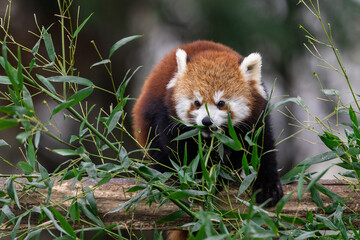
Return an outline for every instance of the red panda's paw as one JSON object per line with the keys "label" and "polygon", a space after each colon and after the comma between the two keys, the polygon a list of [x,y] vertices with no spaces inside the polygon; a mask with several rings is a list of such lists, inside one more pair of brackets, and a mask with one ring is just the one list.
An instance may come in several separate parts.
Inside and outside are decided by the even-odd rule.
{"label": "red panda's paw", "polygon": [[269,199],[271,200],[264,206],[267,207],[271,207],[276,205],[278,201],[282,198],[283,194],[283,192],[281,184],[279,180],[278,179],[274,181],[267,181],[260,182],[258,181],[254,184],[253,193],[256,194],[256,202],[261,204],[262,203]]}

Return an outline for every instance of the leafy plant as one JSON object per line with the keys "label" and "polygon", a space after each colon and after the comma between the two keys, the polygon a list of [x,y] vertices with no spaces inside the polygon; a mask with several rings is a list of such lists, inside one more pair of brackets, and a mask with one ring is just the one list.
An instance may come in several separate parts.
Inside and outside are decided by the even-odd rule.
{"label": "leafy plant", "polygon": [[[333,112],[322,120],[312,113],[301,98],[288,98],[267,107],[258,123],[263,123],[266,115],[277,108],[291,102],[301,106],[314,122],[323,128],[323,132],[318,132],[320,138],[330,151],[304,160],[282,178],[284,184],[298,180],[297,194],[300,205],[305,192],[310,191],[313,200],[327,215],[308,211],[306,218],[282,214],[283,209],[295,192],[290,192],[282,198],[274,209],[265,209],[264,204],[256,207],[254,196],[250,197],[251,188],[265,152],[261,151],[264,124],[257,130],[251,129],[243,140],[237,135],[229,117],[227,134],[215,132],[210,142],[204,142],[201,137],[201,129],[197,127],[174,140],[194,138],[198,145],[198,156],[190,160],[185,153],[184,159],[172,159],[172,172],[161,173],[149,167],[153,160],[135,159],[133,154],[148,150],[148,145],[129,152],[123,145],[126,138],[139,144],[125,126],[126,112],[125,105],[133,99],[126,95],[126,88],[139,67],[133,71],[129,70],[119,85],[113,76],[111,58],[119,48],[142,36],[136,35],[121,39],[112,46],[107,57],[103,57],[93,43],[100,59],[89,68],[105,66],[112,84],[112,90],[101,89],[89,79],[83,78],[76,68],[75,57],[78,36],[89,21],[93,18],[93,13],[80,22],[80,14],[73,22],[71,11],[72,1],[64,0],[59,2],[61,38],[61,47],[55,46],[52,37],[53,25],[38,28],[36,44],[30,48],[17,42],[9,32],[11,0],[2,21],[1,30],[6,34],[1,43],[0,63],[6,74],[0,77],[0,84],[6,86],[6,90],[1,92],[0,121],[0,130],[17,127],[21,132],[15,137],[23,146],[22,151],[25,158],[15,166],[23,172],[17,175],[0,175],[6,181],[0,192],[0,229],[11,228],[12,232],[1,232],[0,237],[27,239],[38,238],[43,231],[47,231],[55,239],[84,239],[84,232],[94,232],[94,240],[106,234],[116,239],[123,239],[119,224],[107,226],[102,222],[94,194],[95,189],[116,177],[136,178],[138,184],[127,191],[134,193],[134,197],[107,214],[134,209],[141,203],[164,205],[171,201],[179,207],[176,211],[157,220],[156,224],[162,224],[187,215],[193,220],[182,227],[190,229],[189,239],[333,239],[359,238],[360,232],[351,223],[359,217],[358,213],[347,214],[347,201],[318,182],[329,168],[317,174],[307,171],[311,165],[339,158],[341,162],[334,164],[348,170],[343,174],[344,179],[355,191],[359,187],[359,169],[360,139],[358,115],[360,110],[356,94],[352,88],[339,52],[334,46],[330,25],[326,29],[320,14],[319,3],[299,1],[319,20],[329,43],[319,40],[303,27],[309,40],[306,46],[310,53],[344,77],[354,100],[353,107],[342,103],[339,91],[324,89],[318,75],[314,74],[329,102],[335,105]],[[61,143],[63,148],[48,150],[67,159],[52,173],[38,162],[39,144],[44,134]],[[55,117],[58,113],[78,123],[78,132],[73,134],[68,141],[49,130],[56,125]],[[68,207],[52,200],[52,191],[55,183],[71,179],[73,188],[79,183],[81,191],[63,200]],[[224,157],[224,145],[234,150],[246,152],[242,164],[243,175],[233,169],[223,167],[220,160]],[[115,104],[106,109],[89,106],[87,101],[94,91],[103,91],[114,99]],[[34,97],[40,95],[45,96],[58,104],[50,110],[50,117],[46,122],[40,119]],[[26,194],[39,193],[46,189],[45,204],[28,208],[19,199]],[[332,48],[341,70],[329,64],[318,52],[316,44]],[[344,124],[344,135],[337,127],[341,124],[330,124],[331,117],[346,113],[350,121]],[[26,219],[29,223],[35,218],[39,225],[29,225],[26,230],[19,230],[20,223]],[[324,206],[321,193],[332,200],[331,206]],[[88,178],[96,180],[96,184],[89,188],[83,181]],[[21,59],[26,54],[33,56],[29,64],[25,64]],[[229,186],[229,182],[238,182],[235,192]],[[0,139],[0,149],[8,145],[4,139]],[[79,229],[75,223],[80,223],[89,227]],[[299,122],[301,128],[305,130],[311,127]],[[154,238],[161,238],[160,233],[155,229]],[[235,207],[230,199],[235,197],[238,202]],[[222,194],[216,194],[219,186],[223,189]],[[247,162],[246,155],[250,156],[251,164]],[[201,178],[197,173],[199,168],[202,172]],[[22,210],[18,215],[14,208]],[[304,181],[309,182],[304,189]],[[174,188],[173,181],[178,183]],[[328,233],[324,229],[333,231]]]}

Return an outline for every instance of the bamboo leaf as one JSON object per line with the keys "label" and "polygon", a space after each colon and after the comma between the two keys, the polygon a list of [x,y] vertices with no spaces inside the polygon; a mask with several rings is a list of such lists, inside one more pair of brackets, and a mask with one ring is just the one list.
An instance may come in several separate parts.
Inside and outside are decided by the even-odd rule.
{"label": "bamboo leaf", "polygon": [[53,43],[51,36],[43,26],[43,37],[45,45],[46,50],[48,55],[51,62],[54,62],[56,57],[55,49]]}
{"label": "bamboo leaf", "polygon": [[54,216],[59,222],[61,226],[66,232],[69,235],[75,238],[76,238],[76,234],[71,226],[68,222],[55,208],[51,207],[50,210],[54,215]]}
{"label": "bamboo leaf", "polygon": [[121,116],[122,116],[123,110],[122,112],[121,107],[119,103],[111,113],[106,123],[107,129],[108,127],[107,134],[109,134],[114,129],[119,121]]}
{"label": "bamboo leaf", "polygon": [[72,38],[75,39],[79,33],[82,29],[92,16],[93,14],[92,12],[80,25],[75,31]]}
{"label": "bamboo leaf", "polygon": [[190,138],[191,138],[198,135],[198,132],[201,130],[197,128],[194,128],[194,129],[187,131],[181,134],[180,135],[173,139],[173,141],[177,141],[184,140]]}
{"label": "bamboo leaf", "polygon": [[168,222],[173,221],[185,215],[185,212],[181,210],[179,210],[174,212],[173,212],[166,216],[156,221],[156,224],[163,224]]}
{"label": "bamboo leaf", "polygon": [[205,191],[189,190],[179,190],[169,194],[166,198],[171,199],[184,199],[184,198],[200,196],[206,195],[209,193]]}
{"label": "bamboo leaf", "polygon": [[77,104],[89,96],[93,91],[93,86],[82,89],[70,97],[67,101],[60,104],[56,107],[54,109],[50,118],[51,118],[58,113],[63,110],[73,106]]}
{"label": "bamboo leaf", "polygon": [[89,80],[81,77],[73,76],[55,76],[53,77],[46,78],[50,81],[53,82],[60,82],[65,83],[63,82],[70,83],[74,83],[90,87],[91,86],[94,84]]}
{"label": "bamboo leaf", "polygon": [[111,47],[109,55],[108,59],[109,57],[109,60],[115,51],[116,51],[121,47],[131,41],[140,37],[143,37],[140,35],[133,35],[135,36],[130,36],[122,39],[118,41]]}
{"label": "bamboo leaf", "polygon": [[51,151],[62,156],[76,156],[80,155],[77,151],[70,149],[55,149]]}
{"label": "bamboo leaf", "polygon": [[0,130],[3,130],[9,128],[16,127],[18,122],[16,119],[8,119],[0,118]]}
{"label": "bamboo leaf", "polygon": [[21,161],[17,163],[17,166],[22,169],[25,173],[31,173],[35,170],[34,169],[29,163],[22,161]]}
{"label": "bamboo leaf", "polygon": [[237,145],[237,143],[231,138],[223,134],[213,131],[212,132],[219,141],[232,149],[236,151],[240,151],[241,150],[241,146]]}
{"label": "bamboo leaf", "polygon": [[37,75],[37,77],[47,88],[48,89],[54,94],[56,94],[56,91],[54,87],[48,80],[48,79],[42,76],[37,74],[36,77]]}
{"label": "bamboo leaf", "polygon": [[10,146],[5,140],[1,139],[0,140],[0,147],[5,146],[9,146],[10,148]]}
{"label": "bamboo leaf", "polygon": [[17,205],[20,210],[21,208],[21,206],[19,202],[16,189],[12,178],[9,178],[10,180],[7,185],[7,188],[6,189],[9,196]]}
{"label": "bamboo leaf", "polygon": [[293,195],[295,191],[293,191],[283,197],[281,199],[277,204],[276,207],[276,213],[278,217],[280,213],[285,205],[289,200],[292,195]]}
{"label": "bamboo leaf", "polygon": [[240,186],[237,196],[241,195],[241,194],[247,190],[255,178],[257,173],[254,170],[254,172],[246,176]]}
{"label": "bamboo leaf", "polygon": [[69,235],[69,233],[62,228],[57,222],[53,214],[47,207],[43,206],[41,208],[46,215],[51,221],[55,227],[55,228],[61,232],[66,234]]}
{"label": "bamboo leaf", "polygon": [[109,59],[105,59],[101,61],[93,64],[90,66],[90,70],[91,69],[96,66],[100,65],[104,65],[111,62]]}
{"label": "bamboo leaf", "polygon": [[11,82],[8,76],[0,76],[0,84],[11,85]]}

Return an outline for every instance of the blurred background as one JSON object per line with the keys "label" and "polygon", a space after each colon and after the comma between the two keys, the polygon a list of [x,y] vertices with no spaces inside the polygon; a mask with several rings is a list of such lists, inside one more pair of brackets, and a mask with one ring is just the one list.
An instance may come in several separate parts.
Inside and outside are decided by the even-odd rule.
{"label": "blurred background", "polygon": [[[295,97],[300,96],[309,108],[309,112],[313,113],[320,119],[332,112],[335,105],[321,100],[324,96],[313,73],[318,74],[324,88],[340,90],[344,103],[350,101],[349,92],[344,78],[336,72],[316,66],[323,63],[316,59],[306,50],[304,43],[308,43],[305,37],[306,32],[298,27],[302,25],[320,40],[326,41],[320,22],[305,7],[296,0],[251,1],[247,0],[230,0],[226,1],[208,0],[121,0],[96,1],[92,0],[74,0],[72,6],[74,20],[79,10],[81,22],[92,13],[93,15],[81,32],[77,45],[76,60],[76,67],[81,76],[90,79],[94,84],[107,89],[112,89],[111,81],[104,67],[98,66],[90,69],[91,64],[101,61],[91,41],[94,41],[101,54],[106,58],[112,45],[121,38],[136,34],[144,36],[128,44],[116,52],[112,58],[113,74],[117,83],[121,82],[127,70],[143,66],[135,75],[128,89],[128,94],[132,97],[138,97],[146,77],[157,62],[168,52],[179,45],[199,39],[210,40],[225,44],[245,56],[253,52],[260,52],[263,58],[263,80],[269,92],[276,80],[275,91],[272,103],[277,102],[287,96]],[[360,82],[358,78],[360,74],[360,0],[341,1],[333,0],[323,0],[321,4],[321,13],[325,23],[330,22],[336,47],[340,49],[347,71],[355,92],[359,93]],[[58,10],[58,0],[12,0],[10,31],[16,40],[31,49],[38,40],[31,32],[39,33],[36,27],[34,13],[40,27],[54,25],[50,30],[56,51],[60,52],[60,38]],[[298,123],[283,114],[290,115],[287,109],[282,108],[272,113],[273,125],[278,148],[279,166],[283,175],[298,162],[306,158],[325,151],[315,131],[307,130],[288,138],[301,129],[292,125]],[[6,140],[12,147],[0,147],[0,173],[20,173],[11,165],[23,159],[16,137],[18,130],[14,128],[0,132],[0,139]],[[39,157],[41,161],[51,172],[64,160],[44,149],[45,145],[51,148],[65,148],[43,135],[40,142]],[[62,114],[58,114],[55,119],[64,141],[69,141],[71,135],[78,132],[78,125],[74,121],[64,118]],[[97,90],[89,102],[108,110],[111,103],[115,103],[115,99]],[[311,127],[312,117],[299,106],[289,104],[288,109],[301,122]],[[39,115],[47,122],[50,115],[41,97],[34,98]],[[328,62],[338,67],[335,59],[330,49],[320,45],[317,49]],[[4,17],[8,0],[0,0],[0,17]],[[131,128],[131,115],[127,115],[128,130]],[[31,55],[23,58],[24,63],[31,61]],[[127,109],[130,114],[133,103],[129,102]],[[0,31],[0,38],[4,39],[4,33]],[[319,130],[319,126],[314,126],[313,130]],[[128,150],[136,148],[130,144]],[[56,104],[49,101],[49,105]]]}

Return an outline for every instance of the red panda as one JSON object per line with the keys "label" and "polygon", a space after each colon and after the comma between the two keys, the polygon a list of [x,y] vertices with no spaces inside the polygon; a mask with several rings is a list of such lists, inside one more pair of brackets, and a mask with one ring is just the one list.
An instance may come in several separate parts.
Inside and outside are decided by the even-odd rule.
{"label": "red panda", "polygon": [[[146,80],[141,93],[133,109],[133,127],[136,138],[142,146],[146,145],[147,141],[151,142],[150,148],[159,150],[149,151],[150,156],[162,164],[155,168],[163,172],[169,171],[165,166],[171,166],[169,159],[174,157],[172,149],[177,149],[179,154],[183,154],[185,142],[188,141],[187,148],[188,159],[196,156],[198,148],[196,144],[188,144],[192,139],[177,142],[172,140],[188,128],[173,119],[176,118],[187,124],[204,126],[207,128],[201,133],[204,138],[212,137],[212,131],[220,131],[226,129],[229,113],[237,133],[243,137],[253,126],[258,127],[258,121],[264,112],[268,101],[266,92],[261,81],[261,66],[262,62],[260,54],[254,52],[245,58],[230,48],[220,44],[208,41],[196,41],[191,43],[180,46],[168,53],[152,71]],[[263,152],[267,152],[261,159],[261,165],[252,191],[260,190],[256,196],[256,200],[259,204],[269,199],[268,207],[274,205],[279,201],[283,194],[277,170],[276,157],[274,151],[274,142],[271,129],[268,115],[265,120]],[[243,152],[226,148],[226,152],[229,165],[237,169],[241,168]]]}

